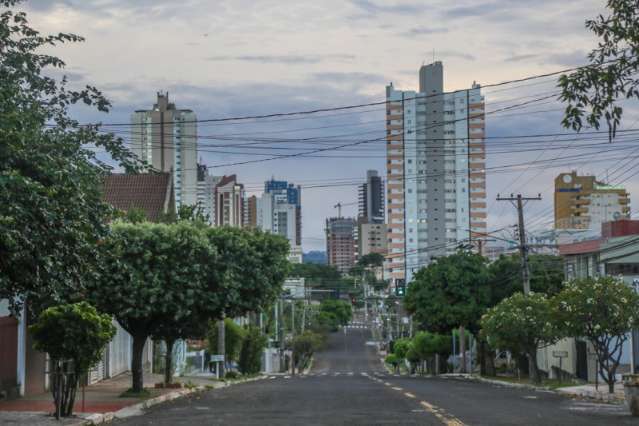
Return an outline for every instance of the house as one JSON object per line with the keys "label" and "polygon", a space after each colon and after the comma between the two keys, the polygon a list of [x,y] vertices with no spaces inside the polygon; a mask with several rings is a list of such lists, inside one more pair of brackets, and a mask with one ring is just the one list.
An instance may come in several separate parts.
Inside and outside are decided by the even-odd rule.
{"label": "house", "polygon": [[[600,236],[596,238],[559,245],[559,253],[564,259],[565,276],[567,280],[590,277],[605,276],[613,276],[620,277],[627,284],[637,289],[639,285],[639,220],[621,219],[616,221],[603,223]],[[538,351],[540,368],[552,374],[553,367],[559,367],[559,359],[554,356],[560,352],[567,356],[562,359],[562,369],[579,378],[593,382],[596,375],[596,359],[590,343],[578,337],[571,339],[565,339],[556,344]],[[635,364],[635,371],[639,370],[639,333],[635,329],[624,346],[620,366],[619,373],[629,372]]]}
{"label": "house", "polygon": [[146,173],[144,174],[112,174],[106,177],[104,181],[103,196],[104,200],[115,208],[124,212],[134,209],[143,211],[150,222],[159,222],[164,215],[170,215],[175,213],[174,190],[170,173]]}

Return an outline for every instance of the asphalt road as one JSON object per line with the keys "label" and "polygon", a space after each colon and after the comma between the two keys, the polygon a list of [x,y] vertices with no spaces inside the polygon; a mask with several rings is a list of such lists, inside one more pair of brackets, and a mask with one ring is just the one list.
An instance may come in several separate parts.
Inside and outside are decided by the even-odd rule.
{"label": "asphalt road", "polygon": [[373,346],[366,344],[371,335],[367,329],[354,326],[331,336],[327,350],[317,355],[311,372],[305,376],[272,376],[266,379],[202,393],[195,397],[185,398],[151,408],[145,415],[117,422],[121,425],[443,425],[457,426],[468,425],[622,425],[639,424],[627,414],[625,407],[576,401],[550,393],[515,389],[455,379],[443,379],[400,377],[388,374],[383,368]]}

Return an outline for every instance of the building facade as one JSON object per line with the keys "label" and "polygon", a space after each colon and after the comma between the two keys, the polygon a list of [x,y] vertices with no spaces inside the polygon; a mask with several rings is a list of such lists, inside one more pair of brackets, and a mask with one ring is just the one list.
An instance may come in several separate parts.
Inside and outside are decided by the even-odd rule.
{"label": "building facade", "polygon": [[357,235],[358,253],[359,257],[361,257],[371,253],[377,253],[385,255],[387,254],[387,226],[383,223],[374,223],[362,222],[361,219],[358,223],[358,231]]}
{"label": "building facade", "polygon": [[245,193],[243,185],[237,182],[236,174],[228,176],[224,176],[220,179],[215,188],[215,226],[221,226],[242,227],[244,223],[244,203]]}
{"label": "building facade", "polygon": [[210,176],[206,165],[198,164],[197,167],[197,185],[196,202],[199,209],[208,219],[209,225],[215,225],[215,189],[222,177],[216,176]]}
{"label": "building facade", "polygon": [[630,213],[630,200],[627,191],[621,186],[608,185],[598,181],[594,176],[579,176],[575,170],[569,173],[561,173],[555,179],[554,207],[555,221],[555,229],[587,229],[600,230],[602,223],[629,217]]}
{"label": "building facade", "polygon": [[347,273],[355,265],[357,258],[357,239],[356,235],[357,227],[357,221],[353,218],[334,217],[326,220],[326,229],[327,259],[329,265],[333,266],[342,273]]}
{"label": "building facade", "polygon": [[359,187],[359,219],[369,223],[384,223],[384,219],[385,215],[384,210],[384,185],[381,177],[376,170],[367,170],[366,182]]}
{"label": "building facade", "polygon": [[170,103],[168,93],[158,92],[156,102],[151,110],[137,110],[131,116],[131,140],[132,152],[140,159],[146,162],[158,171],[172,173],[174,182],[176,210],[182,205],[196,205],[197,183],[197,118],[195,113],[188,109],[177,109],[174,103]]}
{"label": "building facade", "polygon": [[392,84],[386,87],[387,109],[386,113],[387,145],[387,198],[388,252],[384,276],[397,284],[411,282],[413,274],[436,258],[453,253],[460,244],[471,244],[478,246],[478,240],[483,238],[487,229],[485,161],[485,120],[484,99],[479,85],[475,84],[469,89],[447,93],[443,91],[443,66],[440,61],[421,67],[419,73],[419,92],[396,90]]}

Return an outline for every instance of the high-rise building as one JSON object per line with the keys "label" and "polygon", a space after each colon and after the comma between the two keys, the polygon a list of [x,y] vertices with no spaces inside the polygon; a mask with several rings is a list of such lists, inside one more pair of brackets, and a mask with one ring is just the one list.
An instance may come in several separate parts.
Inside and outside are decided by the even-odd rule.
{"label": "high-rise building", "polygon": [[443,89],[443,66],[440,61],[421,67],[419,73],[419,92],[396,90],[392,84],[386,87],[387,109],[387,190],[388,256],[385,265],[385,276],[398,284],[410,282],[414,273],[438,257],[453,253],[460,244],[476,243],[486,232],[485,132],[484,101],[479,84],[475,84],[469,89],[446,93]]}
{"label": "high-rise building", "polygon": [[575,170],[569,173],[561,173],[555,179],[554,207],[555,229],[590,229],[600,231],[602,223],[630,217],[630,202],[629,195],[624,187],[610,185],[597,181],[595,176],[579,176]]}
{"label": "high-rise building", "polygon": [[257,219],[259,227],[270,232],[278,233],[287,237],[293,246],[301,247],[302,236],[301,209],[301,187],[288,182],[272,179],[265,182],[264,191],[262,196],[258,201],[258,215]]}
{"label": "high-rise building", "polygon": [[382,179],[376,170],[368,170],[367,173],[366,182],[359,187],[359,218],[369,223],[384,223],[384,187]]}
{"label": "high-rise building", "polygon": [[371,253],[387,254],[388,247],[387,240],[387,225],[383,223],[373,223],[363,222],[360,220],[358,224],[357,245],[358,243],[358,255],[361,257]]}
{"label": "high-rise building", "polygon": [[326,234],[327,254],[328,264],[335,267],[339,271],[346,274],[355,264],[357,257],[357,239],[356,235],[357,227],[357,221],[352,218],[334,217],[326,220],[326,226],[325,230]]}
{"label": "high-rise building", "polygon": [[136,110],[131,117],[131,143],[133,153],[140,159],[145,161],[155,169],[159,171],[172,173],[174,182],[176,207],[183,205],[195,205],[197,201],[197,118],[194,112],[188,109],[177,109],[174,103],[169,102],[168,93],[158,92],[156,102],[151,110]]}
{"label": "high-rise building", "polygon": [[254,195],[249,197],[245,198],[244,214],[244,226],[250,228],[256,228],[258,223],[257,217],[258,213],[258,198]]}
{"label": "high-rise building", "polygon": [[243,185],[237,182],[236,174],[228,176],[223,176],[217,184],[215,190],[215,211],[216,225],[221,226],[242,227],[244,223],[244,215],[243,211],[245,194]]}
{"label": "high-rise building", "polygon": [[198,164],[197,167],[197,200],[196,198],[197,205],[203,214],[208,217],[209,225],[215,225],[215,189],[221,178],[220,176],[210,176],[206,165],[202,164]]}

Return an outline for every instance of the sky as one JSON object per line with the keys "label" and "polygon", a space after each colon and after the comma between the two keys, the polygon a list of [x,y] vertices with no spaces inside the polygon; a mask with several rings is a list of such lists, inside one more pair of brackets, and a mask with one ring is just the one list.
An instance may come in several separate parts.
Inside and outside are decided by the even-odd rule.
{"label": "sky", "polygon": [[[157,91],[166,91],[179,108],[193,109],[199,119],[216,118],[306,110],[381,101],[389,81],[399,89],[417,90],[419,66],[437,59],[444,62],[446,90],[465,89],[475,82],[485,85],[587,64],[586,53],[596,45],[596,38],[584,28],[584,21],[605,12],[603,0],[469,0],[449,1],[313,0],[281,1],[259,0],[180,0],[30,0],[23,5],[33,26],[45,33],[70,32],[86,37],[85,42],[51,49],[68,64],[64,72],[72,85],[95,84],[114,104],[109,115],[80,110],[74,112],[81,122],[127,123],[132,110],[151,108]],[[324,249],[324,218],[336,215],[335,203],[344,202],[343,215],[356,215],[357,183],[363,180],[367,169],[376,169],[385,175],[385,145],[381,142],[308,156],[231,166],[226,164],[297,151],[232,148],[244,138],[316,138],[290,147],[320,148],[332,143],[382,137],[385,131],[383,106],[285,119],[201,124],[197,130],[201,138],[199,156],[215,175],[236,174],[250,193],[259,193],[264,181],[272,177],[303,185],[303,250]],[[571,169],[604,177],[619,161],[571,164],[570,160],[558,160],[543,168],[523,166],[507,173],[487,173],[489,231],[516,223],[515,210],[507,204],[494,202],[497,193],[541,194],[544,201],[531,203],[526,209],[532,228],[548,227],[552,216],[552,183],[557,173]],[[552,99],[524,110],[486,116],[487,137],[561,132],[561,105]],[[487,112],[556,91],[554,77],[523,84],[484,89]],[[576,149],[559,150],[551,138],[539,143],[539,151],[510,154],[488,144],[487,170],[502,165],[573,155]],[[637,108],[629,103],[623,125],[636,128]],[[639,181],[639,177],[626,184],[632,195]]]}

